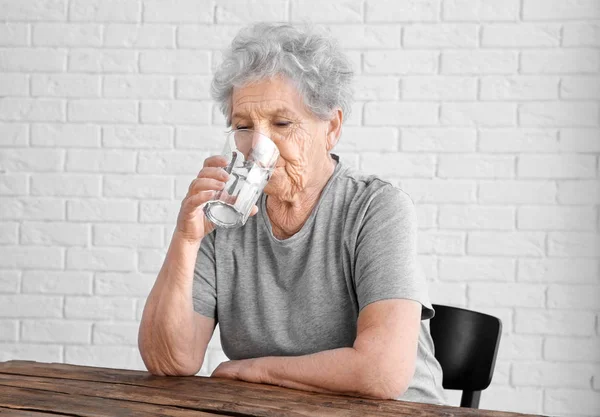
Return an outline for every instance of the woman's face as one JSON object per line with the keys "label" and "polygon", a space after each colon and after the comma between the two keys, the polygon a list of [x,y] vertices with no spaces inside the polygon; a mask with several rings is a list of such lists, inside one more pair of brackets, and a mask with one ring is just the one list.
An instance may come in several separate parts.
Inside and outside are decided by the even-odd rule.
{"label": "woman's face", "polygon": [[[232,96],[232,113],[231,120],[233,129],[250,129],[258,131],[272,139],[280,151],[280,156],[271,178],[264,191],[267,195],[272,195],[283,200],[292,201],[295,196],[318,181],[325,174],[330,163],[329,152],[335,144],[339,135],[339,126],[332,132],[332,122],[322,120],[313,115],[305,106],[302,98],[293,84],[283,76],[261,81],[239,88],[234,88]],[[336,117],[340,118],[337,124],[341,125],[341,111]]]}

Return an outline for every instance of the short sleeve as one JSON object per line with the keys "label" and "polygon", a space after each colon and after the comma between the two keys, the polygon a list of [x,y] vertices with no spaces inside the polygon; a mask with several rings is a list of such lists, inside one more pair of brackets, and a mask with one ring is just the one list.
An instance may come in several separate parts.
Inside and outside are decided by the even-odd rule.
{"label": "short sleeve", "polygon": [[366,210],[358,232],[355,251],[355,286],[360,310],[372,302],[388,299],[409,299],[419,302],[422,306],[422,319],[430,319],[433,315],[433,310],[429,299],[426,280],[417,259],[417,219],[414,205],[409,196],[400,190],[387,184],[375,193]]}
{"label": "short sleeve", "polygon": [[215,232],[213,232],[203,238],[200,247],[196,261],[194,272],[193,289],[192,293],[194,310],[202,315],[217,320],[217,303],[216,280],[215,238]]}

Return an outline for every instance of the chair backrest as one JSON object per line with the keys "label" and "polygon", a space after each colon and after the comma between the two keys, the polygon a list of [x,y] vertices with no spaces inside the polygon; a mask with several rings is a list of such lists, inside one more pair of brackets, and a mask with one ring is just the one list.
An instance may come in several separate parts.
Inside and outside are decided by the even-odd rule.
{"label": "chair backrest", "polygon": [[430,326],[431,334],[435,347],[435,356],[443,369],[443,385],[444,389],[462,390],[461,407],[478,408],[481,391],[487,388],[491,382],[501,335],[502,325],[500,320],[493,316],[461,308],[434,304],[435,316],[431,319]]}

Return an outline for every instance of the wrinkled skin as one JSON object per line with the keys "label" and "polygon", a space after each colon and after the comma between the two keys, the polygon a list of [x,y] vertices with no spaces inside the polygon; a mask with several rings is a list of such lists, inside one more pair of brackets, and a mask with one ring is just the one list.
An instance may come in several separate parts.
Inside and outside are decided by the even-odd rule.
{"label": "wrinkled skin", "polygon": [[331,120],[323,121],[310,112],[293,83],[282,77],[260,81],[243,87],[234,89],[232,97],[232,129],[251,129],[263,133],[274,141],[280,152],[280,157],[272,176],[264,191],[267,196],[267,210],[275,236],[281,239],[288,238],[301,229],[317,202],[321,192],[334,170],[336,162],[329,156],[329,151],[335,146],[341,132],[342,116],[341,110],[335,111]]}

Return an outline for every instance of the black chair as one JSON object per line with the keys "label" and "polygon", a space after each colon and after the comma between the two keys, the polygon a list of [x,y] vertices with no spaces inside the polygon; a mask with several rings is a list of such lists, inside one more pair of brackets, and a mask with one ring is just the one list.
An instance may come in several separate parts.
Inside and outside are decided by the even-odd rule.
{"label": "black chair", "polygon": [[491,382],[501,335],[502,325],[500,320],[493,316],[473,311],[455,307],[434,304],[435,315],[430,322],[431,335],[435,346],[435,356],[443,369],[443,388],[454,390],[462,390],[460,407],[478,408],[482,389],[486,389]]}

